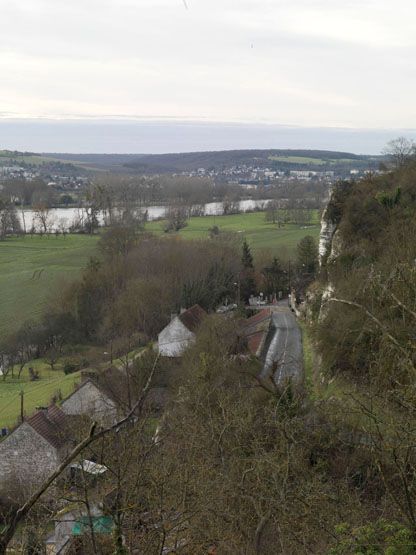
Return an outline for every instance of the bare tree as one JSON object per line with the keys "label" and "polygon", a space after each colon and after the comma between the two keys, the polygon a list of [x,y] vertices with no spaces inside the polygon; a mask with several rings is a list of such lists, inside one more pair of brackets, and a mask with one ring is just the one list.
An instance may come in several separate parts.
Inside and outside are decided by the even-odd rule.
{"label": "bare tree", "polygon": [[42,233],[47,234],[51,227],[52,227],[53,223],[51,219],[50,211],[49,207],[45,204],[39,204],[34,207],[34,219],[38,224]]}
{"label": "bare tree", "polygon": [[97,429],[97,422],[93,423],[90,429],[89,434],[78,443],[50,476],[29,498],[26,502],[17,509],[0,530],[0,555],[6,555],[7,547],[11,541],[19,525],[27,516],[33,507],[38,503],[40,499],[54,483],[64,472],[70,464],[73,461],[87,448],[100,439],[106,436],[112,432],[120,429],[135,421],[140,416],[143,414],[145,400],[150,389],[155,371],[158,359],[156,359],[153,367],[150,372],[146,383],[139,398],[125,417],[122,418],[112,425],[101,429]]}
{"label": "bare tree", "polygon": [[167,222],[165,228],[165,232],[175,231],[175,232],[180,230],[187,226],[188,212],[186,207],[180,206],[170,206],[167,211],[166,216]]}
{"label": "bare tree", "polygon": [[398,168],[403,166],[416,156],[416,145],[414,141],[402,136],[388,142],[385,148],[382,153],[387,156],[390,161],[394,166],[394,167]]}
{"label": "bare tree", "polygon": [[21,228],[20,223],[18,219],[14,205],[8,202],[6,202],[0,199],[0,240],[5,239],[9,235],[15,234],[20,232]]}

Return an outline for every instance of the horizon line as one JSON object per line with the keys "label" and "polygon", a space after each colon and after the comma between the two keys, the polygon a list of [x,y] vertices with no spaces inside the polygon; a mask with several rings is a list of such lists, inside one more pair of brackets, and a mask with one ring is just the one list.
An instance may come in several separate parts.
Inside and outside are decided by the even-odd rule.
{"label": "horizon line", "polygon": [[100,116],[90,115],[61,115],[57,116],[13,115],[10,113],[0,113],[0,123],[5,122],[22,123],[26,122],[37,123],[77,123],[81,122],[90,123],[159,123],[163,124],[172,123],[206,125],[243,126],[254,126],[277,127],[284,129],[299,129],[322,130],[368,132],[396,131],[409,132],[416,132],[416,127],[360,127],[336,125],[314,125],[290,123],[281,123],[272,121],[256,120],[226,120],[178,116],[107,115]]}

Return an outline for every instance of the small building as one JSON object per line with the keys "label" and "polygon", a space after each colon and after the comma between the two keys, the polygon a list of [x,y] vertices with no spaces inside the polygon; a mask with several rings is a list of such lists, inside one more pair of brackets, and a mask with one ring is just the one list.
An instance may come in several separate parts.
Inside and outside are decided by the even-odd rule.
{"label": "small building", "polygon": [[96,541],[100,549],[100,553],[105,553],[110,552],[112,544],[111,537],[114,526],[114,523],[111,517],[103,515],[101,507],[97,504],[92,504],[89,515],[84,505],[72,503],[62,509],[57,515],[55,519],[53,532],[46,541],[46,555],[63,555],[71,553],[83,553],[87,552],[90,534],[92,529],[96,537]]}
{"label": "small building", "polygon": [[10,494],[24,490],[26,494],[39,485],[55,471],[68,452],[70,445],[68,430],[68,422],[65,414],[57,406],[52,406],[47,409],[42,409],[23,421],[10,435],[0,443],[0,491]]}
{"label": "small building", "polygon": [[189,309],[183,311],[178,315],[174,316],[171,321],[158,335],[158,348],[161,356],[170,357],[180,357],[188,347],[194,343],[196,337],[196,333],[202,321],[207,314],[199,305],[195,305]]}
{"label": "small building", "polygon": [[[127,373],[125,368],[110,367],[104,370],[83,370],[81,383],[61,404],[61,410],[67,415],[88,417],[102,426],[111,426],[121,418],[125,417],[139,399],[142,393],[142,378],[131,367]],[[166,404],[169,396],[163,376],[158,375],[144,400],[143,408],[154,415],[159,415]]]}
{"label": "small building", "polygon": [[110,425],[117,421],[119,410],[118,404],[115,399],[116,392],[111,392],[110,388],[106,388],[91,379],[86,379],[73,393],[62,402],[61,409],[66,415],[83,415],[88,416],[102,425]]}

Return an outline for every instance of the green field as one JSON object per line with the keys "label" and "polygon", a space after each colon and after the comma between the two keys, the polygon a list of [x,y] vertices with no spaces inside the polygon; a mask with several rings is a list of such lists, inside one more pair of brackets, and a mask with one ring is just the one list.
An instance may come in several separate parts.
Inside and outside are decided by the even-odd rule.
{"label": "green field", "polygon": [[[50,299],[69,282],[77,278],[96,248],[97,236],[69,235],[65,237],[50,237],[28,236],[8,239],[0,243],[0,340],[18,329],[25,320],[38,318]],[[179,235],[185,239],[208,238],[208,229],[216,224],[223,232],[235,232],[245,237],[254,250],[269,249],[276,255],[286,258],[293,256],[298,241],[306,235],[312,235],[317,239],[319,232],[319,226],[317,221],[306,228],[293,224],[287,224],[281,228],[274,224],[265,221],[264,212],[251,213],[225,216],[194,217],[190,219],[187,227],[176,234],[166,235],[163,231],[163,221],[151,222],[146,226],[146,230],[165,236]]]}
{"label": "green field", "polygon": [[294,164],[305,164],[320,165],[324,165],[328,162],[322,159],[309,157],[293,156],[270,156],[269,159],[273,161],[289,163]]}
{"label": "green field", "polygon": [[219,227],[220,231],[238,233],[245,237],[254,251],[261,249],[270,249],[275,255],[287,258],[294,255],[297,243],[306,235],[311,235],[317,239],[319,235],[320,229],[316,213],[314,222],[306,228],[295,224],[287,224],[279,229],[276,224],[265,221],[265,214],[261,212],[249,213],[225,216],[194,217],[189,220],[188,226],[176,234],[165,234],[163,230],[164,221],[151,222],[146,226],[146,230],[158,234],[169,236],[178,235],[186,239],[195,239],[206,238],[210,235],[208,229],[215,225]]}
{"label": "green field", "polygon": [[[52,237],[27,236],[8,239],[0,243],[0,340],[19,328],[25,320],[38,318],[54,293],[71,281],[77,278],[96,248],[98,237],[82,235],[69,235],[65,237]],[[297,243],[307,234],[318,238],[319,228],[316,212],[313,225],[306,228],[291,223],[279,229],[277,225],[265,221],[265,213],[259,212],[226,216],[193,217],[189,221],[188,226],[177,234],[165,234],[163,230],[164,222],[160,221],[147,223],[146,230],[167,238],[177,235],[189,240],[209,237],[209,228],[215,225],[223,232],[234,232],[246,238],[255,254],[264,249],[268,249],[274,254],[286,259],[294,256]],[[25,413],[30,414],[40,405],[47,405],[51,398],[59,389],[64,397],[72,391],[75,380],[79,379],[79,373],[65,376],[61,370],[52,371],[42,360],[32,361],[31,365],[40,370],[41,376],[40,381],[30,382],[26,367],[20,381],[9,375],[4,383],[0,376],[0,426],[11,426],[15,424],[20,410],[20,390],[24,390]]]}
{"label": "green field", "polygon": [[[20,153],[14,154],[13,152],[2,150],[0,150],[0,166],[7,165],[14,165],[25,164],[37,166],[46,163],[62,162],[67,164],[71,163],[66,160],[61,160],[57,158],[52,158],[38,155],[24,154]],[[75,164],[77,162],[72,162]]]}
{"label": "green field", "polygon": [[40,380],[31,382],[29,379],[27,367],[24,369],[20,380],[11,378],[9,374],[6,381],[3,382],[0,376],[0,427],[11,427],[15,425],[20,414],[20,391],[24,391],[24,411],[25,415],[31,415],[35,410],[37,406],[48,406],[53,396],[60,392],[63,398],[69,395],[73,390],[75,381],[79,381],[80,374],[79,372],[67,375],[59,370],[52,371],[42,360],[32,361],[31,365],[39,371]]}
{"label": "green field", "polygon": [[50,237],[28,236],[13,238],[0,242],[0,340],[19,328],[24,321],[39,317],[48,300],[61,288],[67,283],[77,278],[81,270],[86,264],[90,255],[94,252],[97,240],[96,236],[76,235],[68,235],[64,237]]}
{"label": "green field", "polygon": [[353,164],[358,162],[356,160],[347,158],[327,159],[297,156],[270,156],[269,159],[273,161],[280,162],[295,164],[308,165],[308,164],[313,165],[319,166],[326,165],[349,164]]}

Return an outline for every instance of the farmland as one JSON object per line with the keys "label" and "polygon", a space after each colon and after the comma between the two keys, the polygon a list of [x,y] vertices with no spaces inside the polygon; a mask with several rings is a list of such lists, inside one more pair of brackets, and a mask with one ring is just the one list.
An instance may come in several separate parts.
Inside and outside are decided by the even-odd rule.
{"label": "farmland", "polygon": [[0,243],[0,339],[16,331],[25,320],[38,318],[50,297],[67,283],[77,278],[95,249],[97,237],[82,235],[69,235],[65,237],[53,237],[27,236],[8,239]]}
{"label": "farmland", "polygon": [[24,413],[28,415],[32,414],[35,410],[37,406],[47,406],[53,396],[60,394],[64,397],[68,396],[73,390],[75,382],[79,380],[79,372],[67,375],[60,370],[56,370],[52,371],[41,359],[31,362],[31,366],[35,368],[39,373],[39,380],[35,381],[30,381],[27,366],[23,371],[20,379],[8,377],[4,382],[0,377],[0,427],[11,427],[16,424],[20,411],[20,392],[23,391],[24,395]]}
{"label": "farmland", "polygon": [[[94,251],[98,237],[82,235],[69,235],[65,237],[50,237],[28,236],[9,239],[0,243],[0,339],[16,331],[25,320],[38,318],[50,298],[67,283],[76,279]],[[191,218],[187,227],[176,234],[169,234],[169,237],[177,235],[187,240],[207,238],[211,227],[217,225],[222,232],[235,232],[245,237],[254,250],[269,249],[275,254],[285,258],[292,256],[299,240],[306,235],[313,235],[316,239],[320,233],[316,214],[311,226],[303,226],[288,224],[281,228],[274,224],[265,221],[264,213],[257,212],[236,215],[197,217]],[[163,232],[164,221],[155,221],[147,224],[146,230],[162,236],[168,236]]]}
{"label": "farmland", "polygon": [[334,159],[326,158],[318,158],[303,156],[297,156],[270,156],[269,159],[275,162],[280,162],[288,164],[297,164],[301,165],[322,166],[327,165],[331,166],[343,164],[344,165],[348,165],[357,164],[357,160],[352,158],[338,158]]}
{"label": "farmland", "polygon": [[[221,232],[233,232],[245,237],[254,251],[261,249],[269,249],[277,256],[287,258],[294,255],[297,243],[306,235],[311,235],[317,239],[319,234],[318,213],[314,214],[314,219],[309,226],[301,226],[294,224],[288,224],[280,228],[275,224],[265,221],[265,214],[261,212],[248,213],[224,216],[216,216],[194,217],[190,219],[188,225],[178,233],[169,235],[176,235],[186,239],[200,239],[209,237],[209,229],[214,226],[218,226]],[[158,221],[148,223],[146,229],[156,234],[164,235],[164,221]]]}
{"label": "farmland", "polygon": [[325,165],[326,161],[322,159],[318,158],[307,157],[301,156],[270,156],[270,160],[278,162],[283,162],[293,164],[304,164],[321,165]]}
{"label": "farmland", "polygon": [[[0,243],[0,338],[5,338],[19,328],[25,320],[39,318],[49,299],[68,283],[76,279],[96,248],[98,236],[68,235],[56,237],[27,236],[8,239]],[[316,239],[319,233],[318,214],[314,214],[313,220],[309,226],[301,226],[294,224],[288,224],[280,228],[275,224],[266,221],[264,212],[249,213],[223,216],[194,217],[190,219],[186,228],[175,234],[167,234],[163,231],[165,221],[155,221],[147,223],[146,230],[163,237],[169,238],[178,236],[186,240],[209,238],[209,227],[218,226],[221,232],[232,232],[247,239],[255,254],[264,249],[268,249],[274,254],[284,258],[294,257],[298,241],[306,235],[313,235]],[[39,380],[30,382],[27,364],[20,379],[9,374],[4,382],[0,376],[0,427],[10,427],[15,424],[20,413],[20,391],[24,391],[24,406],[26,414],[31,414],[38,405],[47,405],[52,397],[58,393],[65,397],[72,391],[74,383],[79,379],[79,373],[64,375],[61,362],[53,372],[44,360],[39,359],[30,363],[39,373]]]}
{"label": "farmland", "polygon": [[[28,153],[13,151],[4,150],[0,150],[0,166],[9,165],[18,165],[39,166],[43,164],[60,162],[68,164],[68,161],[59,159],[55,157],[52,157],[41,155],[34,153]],[[72,163],[76,164],[76,160]]]}

